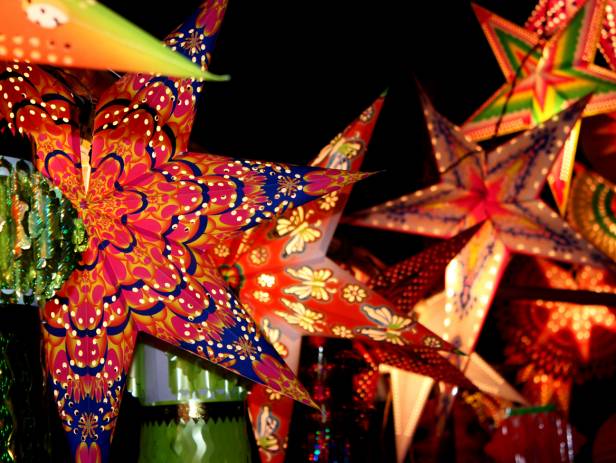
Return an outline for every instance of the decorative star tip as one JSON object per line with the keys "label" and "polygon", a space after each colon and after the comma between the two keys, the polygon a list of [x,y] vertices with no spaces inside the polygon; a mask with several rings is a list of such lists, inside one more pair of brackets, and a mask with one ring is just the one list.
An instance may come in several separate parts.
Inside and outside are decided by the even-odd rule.
{"label": "decorative star tip", "polygon": [[[3,3],[3,13],[0,19],[0,28],[7,39],[3,44],[3,59],[15,60],[59,66],[71,66],[96,69],[107,69],[182,77],[192,77],[210,80],[212,76],[200,70],[202,63],[163,47],[159,40],[98,2],[77,0],[47,1],[33,1],[7,0]],[[203,2],[216,12],[224,13],[224,3],[219,3],[215,8],[212,1]]]}
{"label": "decorative star tip", "polygon": [[571,16],[562,20],[562,27],[546,41],[537,33],[512,23],[478,6],[474,6],[477,17],[507,81],[464,123],[463,130],[472,140],[482,140],[527,129],[542,122],[585,94],[594,91],[595,95],[585,109],[585,117],[616,110],[616,73],[594,64],[605,7],[602,1],[588,0]]}
{"label": "decorative star tip", "polygon": [[227,75],[216,75],[207,71],[212,51],[226,10],[227,2],[218,0],[203,0],[201,5],[190,18],[185,21],[174,31],[165,38],[165,45],[178,54],[184,56],[201,68],[201,75],[186,77],[199,78],[209,81],[228,81],[231,77]]}
{"label": "decorative star tip", "polygon": [[[545,43],[537,33],[511,22],[487,9],[475,3],[470,3],[479,24],[483,30],[494,53],[507,79],[519,78],[526,74],[526,68],[522,65],[522,61],[533,58],[541,53],[541,46]],[[518,38],[517,42],[510,37]]]}
{"label": "decorative star tip", "polygon": [[315,166],[333,168],[352,171],[358,171],[362,163],[366,153],[368,144],[371,137],[381,111],[384,101],[386,90],[352,122],[341,132],[334,137],[328,145],[324,147],[312,161],[310,165]]}
{"label": "decorative star tip", "polygon": [[[488,37],[494,32],[490,29],[502,29],[506,32],[513,33],[517,36],[519,36],[529,43],[533,44],[539,42],[539,36],[534,32],[511,22],[505,19],[476,3],[472,2],[471,6],[478,22]],[[490,46],[495,49],[500,44],[493,43],[490,39]],[[514,52],[520,53],[521,49],[516,49]],[[520,59],[522,56],[516,56],[515,59]],[[531,45],[528,50],[532,49]]]}
{"label": "decorative star tip", "polygon": [[472,2],[471,6],[480,24],[482,24],[482,25],[490,20],[494,15],[492,12],[483,7],[476,3]]}
{"label": "decorative star tip", "polygon": [[463,134],[460,128],[441,115],[434,107],[431,101],[418,82],[420,101],[422,105],[426,124],[429,132],[432,146],[436,159],[439,172],[444,180],[449,179],[457,183],[464,183],[464,172],[465,168],[459,165],[471,156],[479,155],[483,150],[479,145],[471,141],[467,136]]}
{"label": "decorative star tip", "polygon": [[227,82],[231,80],[231,76],[227,74],[221,75],[215,74],[210,72],[206,70],[202,70],[199,75],[195,76],[189,76],[195,78],[202,77],[205,81],[216,82]]}
{"label": "decorative star tip", "polygon": [[[609,265],[610,260],[581,237],[539,198],[550,168],[591,97],[587,95],[547,121],[487,153],[480,151],[458,163],[455,168],[442,177],[440,183],[357,213],[345,222],[357,225],[446,238],[479,223],[486,223],[509,251],[548,257],[559,260],[602,266]],[[455,136],[446,129],[439,137],[443,146],[458,146],[461,135]],[[451,148],[454,154],[460,150]]]}
{"label": "decorative star tip", "polygon": [[[374,174],[370,172],[352,172],[344,170],[318,167],[282,164],[268,162],[226,158],[218,157],[218,159],[227,159],[238,166],[242,166],[242,170],[238,169],[237,173],[243,181],[255,188],[259,188],[278,193],[273,201],[266,209],[279,209],[281,213],[291,202],[295,207],[360,181]],[[217,194],[235,191],[235,185],[227,184],[216,189]],[[254,177],[252,173],[263,174],[265,180],[258,176]],[[194,153],[190,153],[191,161]],[[203,155],[195,153],[197,157]]]}
{"label": "decorative star tip", "polygon": [[380,172],[353,172],[335,169],[316,169],[310,175],[311,185],[308,191],[312,194],[318,191],[318,195],[324,195],[335,190],[340,189],[365,179]]}

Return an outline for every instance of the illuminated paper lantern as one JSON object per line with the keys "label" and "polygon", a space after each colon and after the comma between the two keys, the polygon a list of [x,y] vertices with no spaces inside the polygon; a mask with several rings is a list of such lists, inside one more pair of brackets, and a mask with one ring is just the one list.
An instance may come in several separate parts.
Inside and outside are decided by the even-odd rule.
{"label": "illuminated paper lantern", "polygon": [[[145,332],[309,405],[313,402],[226,285],[211,258],[214,247],[243,231],[284,211],[292,204],[298,205],[337,190],[365,175],[334,170],[233,159],[188,151],[188,141],[195,115],[196,98],[203,85],[201,81],[128,73],[101,96],[95,113],[91,152],[81,151],[77,107],[70,90],[34,64],[5,62],[1,81],[6,97],[0,101],[0,115],[14,132],[28,135],[34,144],[36,168],[72,203],[84,223],[89,241],[76,270],[42,311],[45,352],[49,380],[75,460],[79,463],[106,461],[138,331]],[[191,29],[209,37],[197,54],[199,62],[205,63],[224,12],[225,3],[207,0],[198,12],[168,38],[169,43]],[[188,55],[193,49],[177,49]]]}
{"label": "illuminated paper lantern", "polygon": [[[613,373],[616,366],[616,349],[613,344],[616,339],[616,316],[608,306],[583,305],[544,300],[512,300],[500,312],[500,326],[507,343],[507,361],[519,368],[518,379],[524,386],[525,394],[531,403],[542,405],[554,402],[562,412],[568,412],[572,385],[593,377],[605,377]],[[512,268],[510,279],[514,285],[525,287],[542,287],[575,290],[590,290],[598,292],[616,292],[616,281],[609,271],[583,266],[569,271],[547,260],[537,259],[520,262]]]}
{"label": "illuminated paper lantern", "polygon": [[[358,213],[350,218],[350,223],[388,230],[448,238],[476,225],[480,225],[473,237],[447,268],[445,276],[445,302],[427,313],[427,318],[419,318],[431,329],[466,352],[472,352],[511,252],[541,255],[571,262],[592,262],[598,265],[607,265],[610,261],[573,231],[567,223],[538,198],[550,167],[583,109],[584,102],[579,102],[548,122],[515,138],[511,142],[486,153],[460,133],[459,129],[437,113],[428,101],[424,99],[425,113],[441,178],[440,183]],[[425,387],[418,384],[413,387],[420,392]],[[422,408],[420,396],[417,403]]]}
{"label": "illuminated paper lantern", "polygon": [[[592,97],[584,111],[585,117],[616,110],[616,73],[594,64],[605,9],[603,0],[588,0],[554,35],[546,40],[539,33],[516,25],[478,6],[473,7],[507,81],[465,123],[462,128],[463,133],[473,140],[481,140],[530,128],[547,120],[580,98],[592,92]],[[579,122],[563,146],[549,176],[548,181],[560,210],[564,213],[567,201],[579,131]]]}
{"label": "illuminated paper lantern", "polygon": [[[217,29],[222,18],[214,9],[197,24],[204,31],[183,32],[176,37],[170,38],[172,46],[185,48],[187,54],[176,53],[163,45],[157,39],[96,1],[80,0],[8,0],[3,2],[0,20],[0,59],[8,61],[16,60],[42,64],[147,73],[181,77],[203,78],[210,75],[206,72],[207,56],[201,51],[211,47],[215,36],[212,32]],[[219,11],[223,10],[223,2],[219,2]]]}
{"label": "illuminated paper lantern", "polygon": [[[453,347],[444,342],[406,313],[401,313],[392,304],[327,257],[326,252],[351,189],[345,188],[306,206],[300,207],[218,249],[220,265],[228,280],[234,284],[241,300],[248,308],[292,369],[297,369],[302,336],[313,335],[363,340],[387,345],[400,354],[387,358],[404,363],[404,367],[436,378],[470,387],[468,380],[440,354],[438,350],[455,351]],[[292,403],[275,392],[256,387],[249,396],[249,407],[257,441],[264,461],[283,461],[286,438],[289,427]],[[313,161],[313,165],[357,170],[364,157],[371,134],[383,103],[382,95],[323,150]]]}
{"label": "illuminated paper lantern", "polygon": [[577,230],[591,243],[611,258],[616,261],[616,186],[596,173],[579,167],[574,180],[571,198],[569,205],[567,218],[573,226]]}
{"label": "illuminated paper lantern", "polygon": [[472,352],[482,324],[511,252],[543,256],[570,262],[609,265],[610,260],[589,244],[538,197],[551,165],[583,109],[584,102],[580,102],[564,111],[552,120],[515,138],[510,142],[487,153],[466,139],[456,127],[435,111],[428,101],[424,99],[426,116],[441,177],[440,183],[358,213],[348,220],[352,224],[408,233],[413,233],[447,238],[476,225],[481,224],[473,237],[458,256],[448,266],[445,277],[447,300],[442,324],[452,330],[443,338],[457,343],[464,352]]}
{"label": "illuminated paper lantern", "polygon": [[[396,441],[397,461],[402,462],[408,452],[421,415],[423,411],[430,392],[435,384],[435,380],[429,377],[407,371],[385,364],[378,365],[378,351],[374,349],[366,353],[370,364],[374,365],[374,371],[366,373],[363,377],[358,379],[361,390],[368,400],[374,400],[376,389],[376,377],[379,372],[389,374],[394,418],[394,429]],[[476,353],[472,353],[468,358],[463,358],[460,365],[471,382],[482,392],[509,402],[528,405],[526,399],[519,394],[507,381]],[[417,304],[415,309],[419,320],[424,324],[443,336],[452,332],[442,323],[446,316],[445,308],[446,298],[444,293],[440,293],[428,299]]]}
{"label": "illuminated paper lantern", "polygon": [[[542,36],[549,37],[561,29],[579,9],[584,4],[586,0],[539,0],[539,1],[525,24],[526,28],[534,31]],[[605,58],[612,69],[616,69],[616,34],[614,14],[616,11],[616,1],[612,0],[605,0],[596,3],[598,8],[604,7],[605,13],[601,27],[601,32],[599,36],[599,48]]]}

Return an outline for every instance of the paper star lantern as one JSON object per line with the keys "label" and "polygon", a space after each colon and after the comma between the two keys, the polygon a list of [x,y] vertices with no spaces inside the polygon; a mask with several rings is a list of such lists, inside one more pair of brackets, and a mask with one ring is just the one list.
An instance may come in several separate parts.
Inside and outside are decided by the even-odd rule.
{"label": "paper star lantern", "polygon": [[[464,124],[463,131],[471,140],[480,140],[529,128],[546,120],[581,97],[593,93],[592,97],[584,111],[585,117],[616,110],[616,73],[597,66],[594,62],[604,10],[602,0],[588,0],[561,30],[547,41],[539,34],[511,23],[478,6],[473,7],[500,66],[507,80]],[[561,212],[565,210],[580,124],[577,124],[553,167],[552,175],[547,178]]]}
{"label": "paper star lantern", "polygon": [[[393,301],[401,312],[413,314],[415,307],[437,283],[439,279],[443,278],[447,264],[457,255],[476,231],[476,226],[448,240],[432,245],[420,253],[391,266],[387,267],[372,255],[368,255],[368,262],[355,261],[340,263],[349,269],[359,281],[366,281],[368,286]],[[362,356],[369,368],[361,374],[357,375],[355,382],[357,393],[361,400],[370,403],[375,400],[377,381],[379,374],[379,365],[384,364],[395,368],[384,368],[384,371],[403,370],[420,372],[405,365],[406,359],[399,358],[389,350],[384,350],[380,344],[369,345],[356,341],[354,347]],[[358,255],[357,249],[353,251],[353,256]],[[372,262],[379,262],[375,266]]]}
{"label": "paper star lantern", "polygon": [[448,238],[477,224],[483,224],[458,256],[448,266],[445,278],[447,301],[442,325],[447,329],[442,338],[458,342],[462,351],[472,352],[486,313],[511,252],[515,252],[548,257],[569,262],[608,264],[609,260],[590,245],[539,198],[540,193],[551,165],[583,110],[584,101],[575,104],[540,126],[487,153],[464,137],[457,128],[435,111],[428,101],[424,100],[425,112],[441,177],[440,183],[357,214],[349,220],[353,224],[409,233],[414,233]]}
{"label": "paper star lantern", "polygon": [[[527,29],[535,31],[540,35],[549,37],[563,27],[585,2],[585,0],[539,0],[539,1],[525,25]],[[612,0],[605,0],[603,3],[605,11],[599,37],[599,48],[612,69],[616,69],[616,19],[614,15],[616,12],[616,1]]]}
{"label": "paper star lantern", "polygon": [[[445,307],[445,297],[442,292],[426,301],[421,301],[429,290],[442,278],[447,265],[464,247],[480,225],[476,225],[454,237],[430,247],[420,253],[381,271],[366,268],[368,274],[374,274],[369,281],[370,286],[397,303],[402,311],[410,313],[414,311],[420,321],[439,335],[448,335],[444,321],[446,316]],[[372,369],[357,377],[357,388],[361,397],[370,402],[374,401],[379,373],[389,374],[394,416],[394,428],[396,440],[397,461],[402,462],[407,454],[415,431],[429,394],[435,383],[432,378],[414,373],[402,363],[396,366],[395,362],[383,360],[378,347],[368,350],[356,346],[358,350],[363,351],[365,359]],[[463,359],[465,374],[480,391],[508,401],[526,404],[525,399],[482,359],[475,352],[467,359]]]}
{"label": "paper star lantern", "polygon": [[[555,401],[562,411],[568,412],[572,381],[581,382],[590,377],[613,374],[616,356],[615,340],[616,336],[616,315],[613,310],[605,306],[581,305],[540,300],[534,301],[516,301],[508,303],[500,318],[502,331],[508,342],[508,362],[521,368],[517,379],[524,384],[526,395],[533,404],[543,405]],[[578,289],[602,292],[616,292],[616,280],[608,271],[582,266],[569,271],[547,260],[537,259],[518,264],[510,278],[514,285],[524,286],[557,288],[574,290]]]}
{"label": "paper star lantern", "polygon": [[[330,241],[350,191],[346,189],[330,195],[306,207],[300,207],[273,222],[242,237],[241,241],[219,249],[223,269],[229,280],[235,282],[241,299],[268,334],[271,341],[286,355],[285,359],[292,368],[297,368],[302,335],[311,335],[363,339],[368,342],[377,341],[398,349],[410,368],[419,369],[425,374],[469,386],[468,381],[451,365],[437,353],[438,348],[454,350],[408,315],[397,312],[392,305],[325,256]],[[292,406],[288,400],[279,399],[279,395],[256,387],[249,398],[249,407],[262,457],[270,461],[282,461]],[[312,165],[333,166],[356,170],[363,159],[369,139],[383,102],[383,95],[316,157]]]}
{"label": "paper star lantern", "polygon": [[611,258],[616,261],[616,186],[612,184],[594,172],[579,167],[573,185],[572,194],[567,216],[570,222],[586,239]]}
{"label": "paper star lantern", "polygon": [[[368,349],[359,342],[354,346],[371,368],[355,378],[357,395],[366,403],[373,403],[376,397],[378,376],[382,373],[389,374],[393,405],[394,425],[396,440],[397,461],[402,461],[407,452],[425,401],[434,383],[428,376],[420,374],[421,370],[410,368],[406,365],[404,359],[398,358],[391,352],[382,350],[377,344]],[[458,254],[475,232],[476,228],[471,228],[450,239],[432,246],[418,254],[380,271],[372,268],[366,269],[355,269],[368,277],[368,285],[395,303],[399,310],[411,314],[415,307],[438,282],[443,277],[447,264]]]}
{"label": "paper star lantern", "polygon": [[205,61],[194,59],[204,57],[203,48],[211,48],[209,42],[223,17],[216,12],[225,10],[220,8],[201,18],[200,27],[204,27],[203,33],[197,30],[185,31],[181,37],[176,38],[178,46],[187,51],[184,56],[165,47],[155,38],[101,4],[93,0],[9,0],[3,3],[3,12],[0,22],[2,33],[0,41],[0,60],[26,60],[33,63],[135,72],[156,73],[171,76],[201,78],[212,76],[205,71]]}
{"label": "paper star lantern", "polygon": [[603,12],[601,0],[587,0],[566,26],[544,43],[539,34],[516,25],[478,6],[473,7],[507,81],[501,88],[468,119],[462,130],[471,140],[480,140],[529,128],[548,119],[583,96],[594,93],[584,111],[585,116],[608,112],[616,109],[616,74],[593,63],[596,52]]}
{"label": "paper star lantern", "polygon": [[[106,461],[137,334],[141,331],[179,347],[307,404],[312,401],[224,283],[210,257],[211,250],[223,241],[289,208],[333,191],[363,176],[337,171],[231,159],[187,151],[197,94],[203,85],[193,80],[127,74],[102,96],[96,110],[90,155],[81,152],[76,110],[71,91],[33,64],[7,63],[0,82],[7,97],[0,100],[0,115],[12,130],[29,135],[35,146],[35,166],[71,201],[85,225],[90,240],[77,269],[42,312],[47,367],[51,385],[76,462]],[[212,27],[211,17],[221,18],[226,5],[208,0],[188,22],[168,39],[171,43],[184,29],[215,36],[220,20]],[[206,47],[198,55],[207,57],[211,49]],[[205,44],[213,45],[213,36]]]}
{"label": "paper star lantern", "polygon": [[[417,423],[434,382],[429,373],[422,373],[421,366],[409,364],[407,359],[398,356],[395,352],[383,349],[381,345],[373,344],[368,346],[356,341],[354,349],[361,354],[370,368],[355,378],[356,391],[361,401],[373,403],[376,397],[378,376],[382,373],[389,373],[394,415],[394,427],[396,438],[397,461],[402,461],[408,451]],[[371,268],[354,267],[355,274],[367,279],[369,286],[393,301],[402,312],[418,315],[429,323],[431,319],[429,311],[414,312],[415,307],[438,282],[443,277],[447,264],[459,253],[476,231],[475,226],[450,239],[431,246],[418,254],[382,270]],[[446,365],[448,361],[439,355],[435,362],[439,361]],[[453,383],[453,379],[441,376],[442,381]],[[468,377],[475,385],[474,378]],[[440,324],[435,324],[438,331]]]}
{"label": "paper star lantern", "polygon": [[[613,181],[615,177],[610,175],[614,166],[614,161],[609,159],[613,154],[614,149],[612,145],[613,121],[614,113],[600,115],[586,120],[582,128],[581,137],[585,155],[597,171],[601,172],[609,179]],[[535,32],[541,36],[550,36],[561,29],[575,14],[580,6],[584,4],[584,0],[567,0],[563,1],[545,0],[540,0],[524,27]],[[605,12],[599,40],[599,48],[612,69],[616,69],[616,24],[614,14],[616,10],[616,2],[612,0],[606,0],[604,4]],[[601,4],[597,4],[597,8],[601,8]],[[556,177],[557,172],[553,172]]]}
{"label": "paper star lantern", "polygon": [[[350,220],[354,224],[411,233],[443,237],[451,237],[472,226],[481,224],[475,235],[461,252],[448,266],[445,277],[446,301],[437,309],[429,311],[428,319],[422,319],[431,329],[467,352],[473,351],[486,315],[511,252],[520,252],[579,262],[608,263],[607,259],[595,250],[578,235],[553,211],[538,198],[550,167],[582,112],[584,102],[578,102],[547,122],[488,153],[462,135],[460,130],[440,115],[424,97],[424,109],[441,178],[440,183],[360,213]],[[415,425],[411,421],[399,430],[401,445],[409,442]],[[426,391],[428,379],[422,387],[417,380],[412,382],[416,391]],[[415,404],[421,410],[425,394],[416,396]],[[413,416],[419,412],[412,414],[407,409],[406,416]]]}

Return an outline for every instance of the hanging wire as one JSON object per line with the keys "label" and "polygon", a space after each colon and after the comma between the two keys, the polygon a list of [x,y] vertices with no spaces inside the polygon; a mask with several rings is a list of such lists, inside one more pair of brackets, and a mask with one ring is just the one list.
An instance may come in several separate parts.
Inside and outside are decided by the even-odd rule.
{"label": "hanging wire", "polygon": [[[516,70],[514,77],[511,83],[511,87],[508,93],[497,121],[496,121],[494,133],[487,141],[489,143],[494,141],[499,135],[499,130],[503,120],[506,115],[507,108],[510,101],[513,96],[517,82],[526,63],[531,56],[538,50],[544,47],[547,41],[550,37],[546,33],[551,14],[549,7],[549,2],[545,2],[544,12],[542,21],[542,25],[539,29],[537,43],[525,54]],[[470,157],[478,153],[475,151],[470,151],[461,156],[444,169],[439,172],[442,175],[454,169],[465,160]]]}
{"label": "hanging wire", "polygon": [[119,79],[123,76],[121,75],[115,71],[111,69],[108,69],[108,73],[109,72],[115,76],[115,77]]}

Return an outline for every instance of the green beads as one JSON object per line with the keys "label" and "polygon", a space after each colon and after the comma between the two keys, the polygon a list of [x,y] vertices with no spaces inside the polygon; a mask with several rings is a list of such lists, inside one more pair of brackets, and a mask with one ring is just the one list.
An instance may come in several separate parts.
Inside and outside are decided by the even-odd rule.
{"label": "green beads", "polygon": [[79,259],[79,252],[85,248],[87,240],[84,226],[70,202],[64,199],[56,188],[52,187],[40,173],[31,170],[30,165],[22,160],[12,164],[2,156],[0,165],[0,303],[33,302],[41,302],[52,297],[74,269]]}

